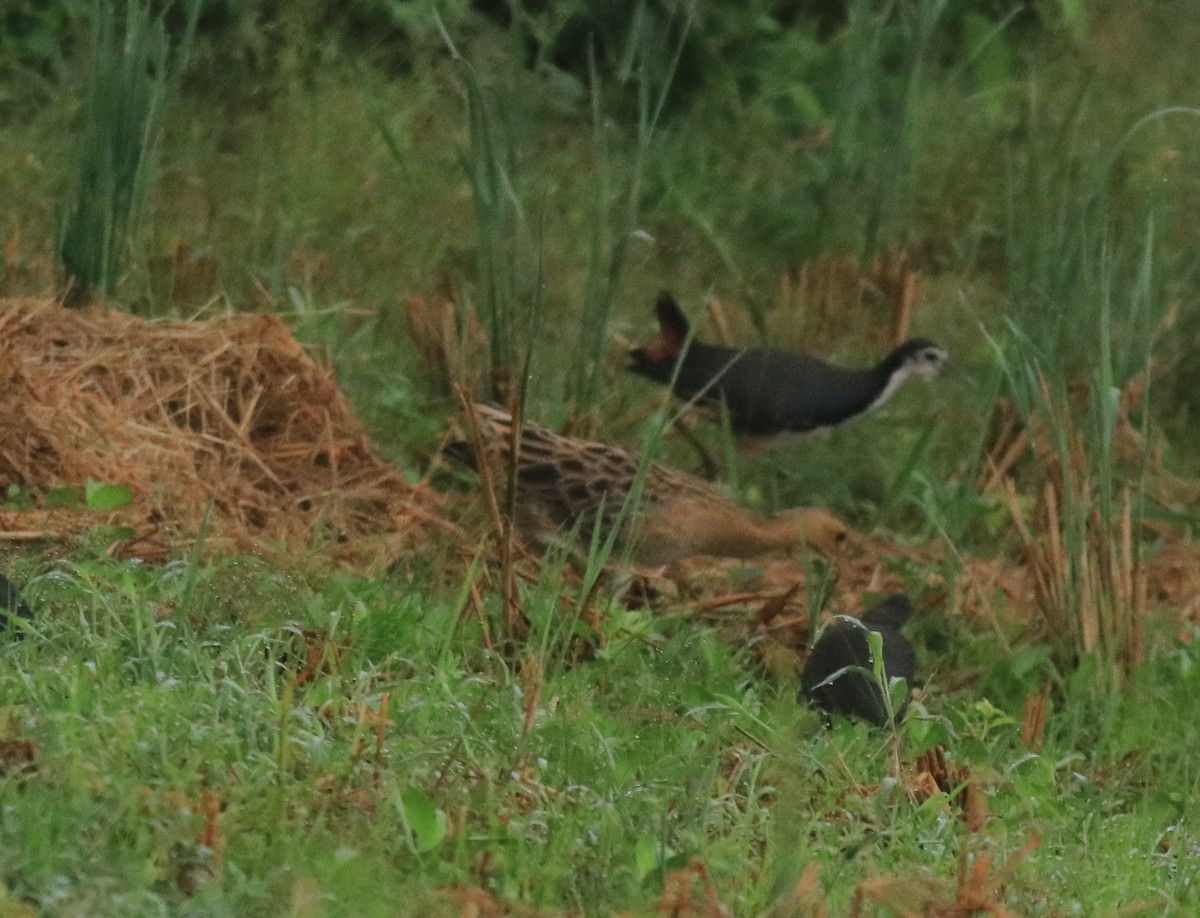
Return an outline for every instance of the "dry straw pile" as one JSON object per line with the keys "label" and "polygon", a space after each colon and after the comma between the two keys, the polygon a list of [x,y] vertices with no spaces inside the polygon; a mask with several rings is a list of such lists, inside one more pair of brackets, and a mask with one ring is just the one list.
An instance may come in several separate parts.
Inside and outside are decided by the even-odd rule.
{"label": "dry straw pile", "polygon": [[[203,321],[147,321],[119,312],[66,310],[49,301],[0,300],[0,489],[15,485],[37,495],[59,485],[80,485],[90,480],[130,487],[136,501],[119,516],[139,533],[129,553],[145,555],[186,544],[204,531],[206,542],[237,550],[313,550],[363,570],[396,561],[419,546],[432,527],[442,527],[436,493],[411,483],[374,453],[363,428],[328,367],[312,360],[281,320],[270,315],[229,316]],[[61,536],[96,523],[95,514],[43,515],[0,512],[0,536]]]}

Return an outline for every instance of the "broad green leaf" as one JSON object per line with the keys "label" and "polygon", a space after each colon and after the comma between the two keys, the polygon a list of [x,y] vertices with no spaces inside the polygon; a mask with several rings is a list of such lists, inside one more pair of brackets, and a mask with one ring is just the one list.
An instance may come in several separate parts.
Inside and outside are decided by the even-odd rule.
{"label": "broad green leaf", "polygon": [[104,510],[113,509],[125,506],[132,502],[134,494],[127,486],[107,484],[89,480],[86,486],[86,504],[88,508],[96,510]]}
{"label": "broad green leaf", "polygon": [[635,846],[635,872],[638,880],[642,881],[655,869],[658,863],[658,845],[656,841],[646,836],[642,836],[637,839]]}
{"label": "broad green leaf", "polygon": [[428,851],[439,845],[446,835],[446,815],[442,810],[438,809],[433,799],[419,787],[408,786],[393,800],[412,833],[418,851]]}

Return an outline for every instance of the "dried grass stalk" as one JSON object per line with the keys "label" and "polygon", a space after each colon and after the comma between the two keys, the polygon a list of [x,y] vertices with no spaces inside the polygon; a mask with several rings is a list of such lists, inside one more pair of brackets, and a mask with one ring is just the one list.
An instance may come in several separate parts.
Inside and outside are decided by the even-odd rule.
{"label": "dried grass stalk", "polygon": [[174,544],[194,539],[208,516],[207,538],[235,550],[316,549],[339,561],[366,568],[392,562],[419,548],[432,528],[452,529],[440,516],[437,495],[424,486],[414,486],[374,453],[359,419],[340,390],[331,368],[313,361],[279,318],[267,315],[222,317],[205,321],[146,321],[123,313],[66,311],[45,300],[0,300],[0,478],[0,488],[14,484],[38,494],[58,485],[99,481],[126,485],[135,493],[137,513],[159,521]]}
{"label": "dried grass stalk", "polygon": [[487,351],[488,344],[485,330],[472,313],[462,318],[455,303],[447,299],[430,302],[420,297],[412,297],[405,303],[405,317],[410,337],[418,351],[424,373],[442,393],[449,394],[457,389],[473,392],[477,391],[481,377],[478,355]]}
{"label": "dried grass stalk", "polygon": [[1035,752],[1041,751],[1047,720],[1049,697],[1049,687],[1044,687],[1039,692],[1026,696],[1023,705],[1023,714],[1021,726],[1021,738],[1024,745]]}
{"label": "dried grass stalk", "polygon": [[[1012,482],[993,463],[989,478],[1002,482],[1006,504],[1034,577],[1038,605],[1050,634],[1071,634],[1077,653],[1097,656],[1109,668],[1104,675],[1115,685],[1124,685],[1144,655],[1144,627],[1147,605],[1147,577],[1134,534],[1133,498],[1128,485],[1119,489],[1101,484],[1103,473],[1093,473],[1086,440],[1067,406],[1056,411],[1049,391],[1043,392],[1046,415],[1034,414],[1026,430],[1043,479],[1039,499],[1030,509],[1023,505]],[[1112,511],[1105,513],[1101,494],[1111,494]]]}
{"label": "dried grass stalk", "polygon": [[[904,252],[893,251],[877,255],[867,266],[851,255],[830,255],[805,263],[793,272],[781,275],[779,283],[779,307],[763,318],[770,340],[810,350],[828,350],[835,342],[849,338],[869,342],[874,350],[881,352],[888,350],[908,335],[922,293],[922,276],[911,268]],[[737,340],[751,340],[743,332]]]}

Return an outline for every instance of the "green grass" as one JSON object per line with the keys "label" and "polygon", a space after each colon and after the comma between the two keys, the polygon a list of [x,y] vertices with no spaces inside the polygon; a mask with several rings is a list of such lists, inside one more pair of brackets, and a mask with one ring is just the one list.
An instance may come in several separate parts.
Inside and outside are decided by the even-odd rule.
{"label": "green grass", "polygon": [[[1181,713],[1200,686],[1200,653],[1173,640],[1121,698],[1098,702],[1085,687],[1067,687],[1040,755],[1022,747],[1013,718],[972,692],[939,692],[938,676],[896,742],[905,763],[932,740],[945,740],[988,793],[992,822],[972,837],[942,797],[914,807],[887,778],[893,740],[850,723],[828,731],[794,698],[794,686],[766,679],[747,655],[693,622],[623,613],[596,643],[594,659],[573,664],[535,638],[512,660],[488,651],[452,605],[398,584],[275,570],[255,561],[232,559],[214,565],[150,568],[98,559],[55,568],[29,585],[40,615],[23,641],[6,643],[0,695],[7,736],[36,742],[36,773],[7,772],[0,783],[0,846],[9,896],[38,902],[43,914],[278,914],[309,885],[319,892],[322,914],[420,914],[403,907],[446,885],[482,886],[501,899],[592,914],[649,913],[667,872],[702,857],[726,902],[739,914],[763,914],[787,897],[804,867],[816,863],[832,910],[845,911],[855,883],[884,872],[952,878],[959,850],[993,850],[1002,862],[1036,834],[1042,843],[1009,881],[1007,903],[1036,913],[1079,905],[1093,914],[1141,902],[1160,914],[1188,914],[1197,905],[1192,802],[1200,786],[1193,754],[1200,727]],[[215,852],[198,847],[206,789],[219,801]],[[306,663],[302,628],[318,631],[325,663]],[[387,717],[379,747],[375,726],[386,695]]]}
{"label": "green grass", "polygon": [[[455,406],[424,378],[402,316],[407,296],[448,296],[492,330],[487,360],[537,420],[566,421],[692,469],[696,458],[646,405],[662,393],[622,373],[617,337],[644,339],[657,291],[673,288],[693,315],[709,292],[765,329],[782,274],[821,254],[903,248],[926,280],[913,331],[948,344],[958,369],[932,386],[907,386],[882,414],[770,457],[728,460],[739,497],[761,510],[818,502],[869,530],[936,550],[938,561],[890,560],[923,607],[912,626],[926,686],[895,735],[842,723],[829,731],[753,653],[679,608],[658,618],[593,595],[599,633],[579,623],[579,599],[553,563],[520,592],[531,634],[498,650],[501,597],[485,589],[486,636],[457,570],[367,579],[241,557],[135,566],[77,546],[66,561],[36,551],[4,560],[39,612],[23,640],[0,641],[0,737],[34,743],[35,772],[0,755],[0,915],[23,900],[44,915],[461,915],[452,886],[553,913],[653,915],[664,888],[699,860],[733,915],[812,915],[794,893],[807,868],[820,871],[813,897],[846,915],[859,883],[888,874],[954,884],[960,855],[991,858],[1002,903],[1022,915],[1200,912],[1196,698],[1200,659],[1194,626],[1152,600],[1141,665],[1107,679],[1120,645],[1082,655],[1083,585],[1096,532],[1117,543],[1126,488],[1137,520],[1171,521],[1186,538],[1199,522],[1193,507],[1154,502],[1151,465],[1115,454],[1112,391],[1149,365],[1154,383],[1129,420],[1179,473],[1196,473],[1195,394],[1198,145],[1190,62],[1200,22],[1184,0],[1144,13],[1063,1],[1039,24],[998,25],[982,12],[918,0],[878,10],[861,2],[831,39],[777,20],[765,4],[719,13],[697,7],[688,32],[657,3],[638,4],[635,30],[574,74],[525,63],[520,22],[501,30],[456,7],[442,10],[457,60],[425,9],[401,46],[359,45],[301,15],[282,25],[251,4],[218,44],[197,36],[196,65],[165,112],[161,145],[107,210],[100,280],[131,306],[167,313],[273,308],[336,361],[340,381],[389,457],[419,479]],[[978,491],[1001,398],[1028,424],[1036,413],[1061,420],[1046,463],[1025,454],[1014,468],[1020,506],[1032,511],[1056,463],[1072,467],[1059,531],[1071,560],[1052,631],[1015,622],[999,589],[984,621],[946,613],[940,594],[979,556],[1015,565],[1025,552],[1002,496]],[[81,170],[88,79],[64,68],[0,91],[0,197],[13,203],[2,278],[5,293],[38,293],[53,280],[53,203]],[[912,804],[890,773],[938,742],[986,793],[991,820],[972,834],[944,795]],[[840,360],[867,362],[881,315],[869,312],[817,331]],[[205,282],[173,289],[160,263],[181,241],[213,265]],[[1044,746],[1034,753],[1020,741],[1022,701],[1046,686],[1051,708]],[[649,35],[680,39],[679,59],[643,58]],[[127,233],[112,223],[144,187],[149,197]],[[842,585],[811,578],[810,600],[838,599]],[[1138,527],[1133,552],[1145,562],[1161,547]],[[548,35],[562,25],[549,14],[528,21]],[[35,101],[17,105],[14,86],[37,86]]]}
{"label": "green grass", "polygon": [[85,303],[90,291],[114,294],[133,248],[140,249],[146,206],[162,128],[163,109],[169,102],[175,74],[183,65],[200,5],[194,1],[189,8],[189,21],[182,41],[183,49],[173,53],[162,14],[155,16],[147,4],[130,2],[122,16],[104,3],[94,3],[87,14],[91,21],[87,62],[83,75],[89,91],[81,113],[82,125],[71,154],[78,170],[68,192],[60,198],[58,254],[74,295]]}

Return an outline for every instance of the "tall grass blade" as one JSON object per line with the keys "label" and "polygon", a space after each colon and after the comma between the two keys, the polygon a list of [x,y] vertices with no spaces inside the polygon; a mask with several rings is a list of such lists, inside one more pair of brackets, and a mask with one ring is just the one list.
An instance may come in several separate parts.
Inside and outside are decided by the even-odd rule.
{"label": "tall grass blade", "polygon": [[67,305],[81,305],[95,291],[111,295],[120,281],[127,257],[141,235],[153,170],[162,130],[162,113],[176,76],[183,71],[202,0],[191,0],[185,35],[172,67],[172,47],[164,22],[166,9],[155,16],[149,3],[131,1],[125,8],[123,27],[113,4],[98,2],[92,5],[90,47],[85,73],[90,90],[83,106],[82,123],[74,148],[76,177],[60,206],[57,249],[68,283]]}
{"label": "tall grass blade", "polygon": [[[643,2],[638,5],[630,27],[623,72],[638,82],[638,121],[634,155],[627,184],[617,196],[613,191],[612,156],[606,139],[607,129],[601,106],[601,88],[593,47],[589,45],[589,68],[591,87],[591,115],[597,173],[593,201],[587,272],[581,299],[577,358],[567,384],[567,403],[582,411],[595,405],[603,377],[603,357],[608,344],[608,326],[630,243],[637,225],[648,158],[653,148],[663,111],[694,15],[694,5],[690,4],[684,10],[669,65],[658,86],[652,83],[650,62],[661,54],[660,46],[648,38]],[[614,195],[620,199],[610,204]]]}
{"label": "tall grass blade", "polygon": [[[1091,658],[1099,690],[1124,688],[1143,657],[1146,584],[1141,545],[1135,534],[1140,530],[1149,455],[1144,440],[1135,440],[1136,455],[1129,457],[1125,396],[1125,384],[1139,371],[1148,375],[1152,336],[1129,334],[1145,322],[1149,304],[1156,301],[1155,222],[1151,217],[1135,258],[1125,257],[1105,238],[1096,257],[1098,298],[1092,317],[1093,332],[1075,345],[1091,352],[1091,372],[1083,375],[1065,368],[1014,321],[1010,321],[1011,345],[1006,349],[996,345],[1009,388],[1028,437],[1029,450],[1041,479],[1040,493],[1031,509],[1022,504],[1011,481],[1004,488],[1009,510],[1031,567],[1047,631],[1064,643],[1065,659]],[[1147,394],[1142,391],[1138,408],[1145,412]],[[1126,277],[1134,279],[1122,290],[1116,281]],[[1122,299],[1128,306],[1118,313],[1113,306]],[[1131,342],[1121,353],[1117,342]],[[1125,270],[1131,260],[1137,270]]]}

